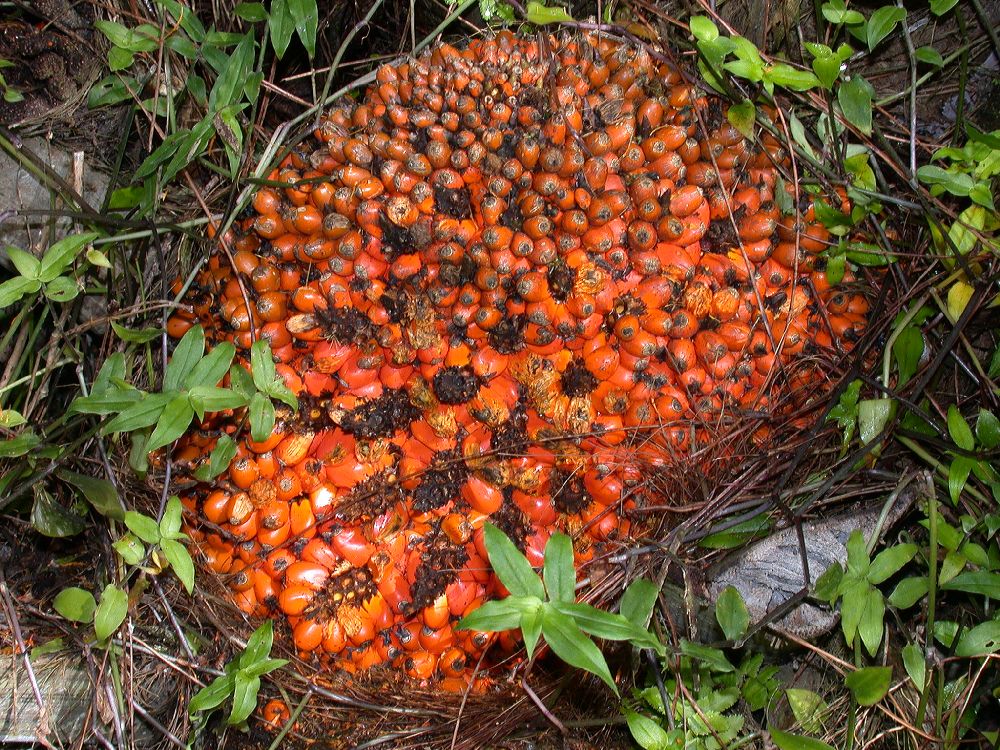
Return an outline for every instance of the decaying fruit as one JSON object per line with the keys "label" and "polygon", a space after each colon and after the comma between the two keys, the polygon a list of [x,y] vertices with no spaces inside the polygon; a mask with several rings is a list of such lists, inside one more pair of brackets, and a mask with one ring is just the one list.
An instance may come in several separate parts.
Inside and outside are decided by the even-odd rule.
{"label": "decaying fruit", "polygon": [[784,151],[769,135],[749,143],[727,121],[722,102],[703,96],[646,51],[592,36],[522,40],[506,32],[459,49],[443,43],[417,60],[382,67],[363,99],[333,107],[314,134],[288,155],[253,201],[254,212],[224,237],[234,260],[215,253],[187,295],[194,313],[178,312],[170,323],[174,334],[200,322],[211,341],[232,340],[245,357],[255,335],[269,341],[279,372],[301,401],[298,413],[280,409],[274,435],[256,443],[245,433],[243,414],[212,414],[177,450],[203,459],[223,431],[238,440],[238,454],[220,480],[188,491],[189,529],[209,568],[225,576],[240,607],[255,616],[285,617],[298,651],[354,671],[389,663],[417,680],[465,676],[495,636],[455,630],[456,621],[501,591],[487,563],[482,527],[494,522],[537,564],[548,536],[558,529],[572,535],[581,566],[628,535],[643,465],[670,463],[744,411],[768,412],[789,392],[789,371],[805,383],[816,352],[848,349],[865,322],[865,298],[832,288],[823,273],[828,234],[804,197],[791,217],[778,210]]}

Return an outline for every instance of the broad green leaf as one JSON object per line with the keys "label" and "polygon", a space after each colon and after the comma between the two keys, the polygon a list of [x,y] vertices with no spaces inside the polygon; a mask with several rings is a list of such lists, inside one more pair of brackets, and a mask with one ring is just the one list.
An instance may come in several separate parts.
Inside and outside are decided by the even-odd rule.
{"label": "broad green leaf", "polygon": [[894,30],[895,26],[906,18],[906,9],[890,5],[879,8],[872,14],[866,25],[866,34],[868,47],[871,51]]}
{"label": "broad green leaf", "polygon": [[992,620],[978,625],[963,633],[955,649],[955,655],[964,658],[993,654],[1000,650],[1000,620]]}
{"label": "broad green leaf", "polygon": [[548,645],[561,660],[570,665],[589,672],[599,677],[612,689],[617,697],[619,692],[603,655],[597,647],[576,624],[572,618],[548,607],[544,612],[542,624],[542,633]]}
{"label": "broad green leaf", "polygon": [[568,535],[561,533],[554,533],[547,542],[544,553],[543,577],[549,600],[571,602],[576,600],[575,588],[576,578],[572,540]]}
{"label": "broad green leaf", "polygon": [[111,544],[112,546],[125,563],[129,565],[137,565],[141,563],[146,554],[146,548],[135,534],[128,532]]}
{"label": "broad green leaf", "polygon": [[526,558],[506,535],[490,522],[484,526],[485,544],[491,564],[498,578],[513,595],[526,597],[533,596],[544,600],[545,592],[541,579],[537,576]]}
{"label": "broad green leaf", "polygon": [[526,652],[529,658],[533,655],[540,635],[544,608],[540,607],[532,611],[523,613],[520,620],[520,626]]}
{"label": "broad green leaf", "polygon": [[81,234],[68,236],[56,242],[44,253],[39,266],[37,278],[44,283],[51,282],[63,273],[70,265],[83,248],[97,238],[99,234],[95,232],[90,232]]}
{"label": "broad green leaf", "polygon": [[993,450],[1000,445],[1000,421],[994,413],[982,407],[977,418],[976,429],[976,437],[979,443],[987,450]]}
{"label": "broad green leaf", "polygon": [[103,252],[94,248],[89,248],[85,254],[86,260],[93,265],[97,267],[106,268],[110,269],[112,267],[109,259]]}
{"label": "broad green leaf", "polygon": [[900,609],[907,609],[913,606],[928,593],[929,589],[928,580],[924,575],[919,577],[909,577],[901,580],[890,595],[888,599],[890,605]]}
{"label": "broad green leaf", "polygon": [[868,601],[868,592],[871,587],[865,580],[852,580],[844,582],[841,605],[841,626],[847,643],[853,646],[858,628],[864,616]]}
{"label": "broad green leaf", "polygon": [[288,5],[288,0],[272,0],[270,8],[270,16],[268,24],[272,46],[278,59],[282,58],[290,42],[295,29],[294,23]]}
{"label": "broad green leaf", "polygon": [[952,9],[957,4],[958,0],[930,0],[930,9],[934,14],[939,16],[943,15]]}
{"label": "broad green leaf", "polygon": [[121,521],[125,515],[115,486],[107,480],[95,478],[67,470],[60,470],[56,472],[59,478],[75,487],[88,503],[101,515]]}
{"label": "broad green leaf", "polygon": [[768,731],[775,745],[781,750],[835,750],[832,746],[820,740],[813,738],[784,732],[770,727]]}
{"label": "broad green leaf", "polygon": [[924,689],[926,677],[926,664],[923,653],[918,645],[911,643],[901,649],[901,654],[905,670],[918,691],[922,691]]}
{"label": "broad green leaf", "polygon": [[315,54],[318,18],[317,0],[288,0],[288,9],[295,25],[296,32],[311,60]]}
{"label": "broad green leaf", "polygon": [[727,119],[744,137],[749,138],[753,136],[756,114],[756,108],[753,102],[748,99],[739,103],[731,105],[727,113]]}
{"label": "broad green leaf", "polygon": [[258,442],[266,440],[272,433],[275,423],[275,411],[274,406],[269,397],[259,392],[254,394],[249,403],[249,417],[252,439]]}
{"label": "broad green leaf", "polygon": [[945,590],[963,591],[967,593],[989,597],[1000,601],[1000,574],[984,570],[960,572],[946,583],[940,587]]}
{"label": "broad green leaf", "polygon": [[273,624],[272,620],[267,620],[257,628],[247,641],[247,645],[240,657],[239,662],[240,669],[244,669],[268,657],[273,644]]}
{"label": "broad green leaf", "polygon": [[803,729],[810,732],[819,732],[822,728],[821,719],[824,712],[828,710],[828,705],[820,695],[812,690],[797,688],[789,688],[785,690],[788,703],[796,720]]}
{"label": "broad green leaf", "polygon": [[971,471],[975,462],[974,459],[963,456],[957,456],[950,462],[948,473],[948,481],[949,493],[952,503],[956,505],[958,504],[961,494],[964,489]]}
{"label": "broad green leaf", "polygon": [[128,607],[128,596],[126,592],[112,584],[108,584],[103,591],[94,618],[95,631],[98,641],[104,641],[114,634],[121,625],[127,615]]}
{"label": "broad green leaf", "polygon": [[130,405],[117,416],[104,425],[102,431],[104,435],[116,432],[130,432],[153,425],[157,422],[167,405],[172,399],[176,397],[174,393],[151,393],[142,395],[139,401]]}
{"label": "broad green leaf", "polygon": [[31,513],[31,524],[37,531],[45,536],[56,538],[70,537],[80,533],[86,526],[85,520],[77,514],[61,505],[51,494],[40,485],[36,485]]}
{"label": "broad green leaf", "polygon": [[890,685],[892,671],[890,667],[876,667],[861,668],[847,675],[845,679],[845,683],[858,703],[864,706],[872,706],[879,702],[887,693]]}
{"label": "broad green leaf", "polygon": [[865,135],[872,135],[872,109],[873,87],[861,76],[856,74],[848,80],[842,82],[838,89],[837,98],[846,119]]}
{"label": "broad green leaf", "polygon": [[11,439],[0,441],[0,457],[5,458],[11,458],[23,456],[39,445],[42,439],[30,429],[24,431],[16,437]]}
{"label": "broad green leaf", "polygon": [[870,567],[870,561],[866,542],[860,529],[855,529],[850,535],[845,545],[848,557],[847,558],[848,562],[847,569],[852,578],[866,578]]}
{"label": "broad green leaf", "polygon": [[160,542],[161,549],[172,569],[189,594],[193,593],[195,572],[193,561],[189,553],[182,543],[174,540],[164,538]]}
{"label": "broad green leaf", "polygon": [[159,543],[161,537],[160,528],[156,520],[150,517],[135,511],[127,511],[124,515],[124,521],[126,526],[139,538],[149,544],[155,544]]}
{"label": "broad green leaf", "polygon": [[621,615],[606,612],[584,603],[566,602],[553,602],[549,607],[573,619],[574,623],[587,634],[607,640],[622,641],[630,641],[639,647],[652,648],[659,651],[663,648],[647,630],[638,627]]}
{"label": "broad green leaf", "polygon": [[91,592],[78,587],[69,587],[59,592],[53,600],[53,607],[62,617],[75,622],[88,623],[93,620],[97,604],[95,599]]}
{"label": "broad green leaf", "polygon": [[892,345],[892,351],[897,363],[899,374],[899,386],[904,385],[916,373],[920,358],[923,354],[924,348],[923,334],[917,326],[907,325],[897,336]]}
{"label": "broad green leaf", "polygon": [[233,706],[227,721],[228,725],[240,725],[247,719],[256,707],[257,703],[257,696],[260,686],[260,677],[248,677],[241,672],[237,672],[234,676]]}
{"label": "broad green leaf", "polygon": [[267,340],[259,339],[252,344],[251,351],[251,368],[254,385],[258,391],[267,393],[276,379],[276,370],[272,351]]}
{"label": "broad green leaf", "polygon": [[[98,393],[96,387],[92,395],[85,397],[77,397],[70,405],[70,412],[75,412],[88,414],[105,415],[123,413],[143,400],[145,394],[136,389],[107,389]],[[155,414],[149,424],[156,422]],[[144,411],[144,408],[133,412]],[[106,425],[104,432],[108,432]],[[162,410],[162,405],[158,408]],[[158,396],[162,394],[153,394]]]}
{"label": "broad green leaf", "polygon": [[183,382],[182,387],[187,388],[198,386],[217,386],[229,370],[235,355],[235,347],[232,343],[227,341],[217,345],[205,356],[197,362]]}
{"label": "broad green leaf", "polygon": [[252,377],[245,367],[237,363],[230,368],[230,387],[235,391],[243,395],[249,400],[254,394],[256,390]]}
{"label": "broad green leaf", "polygon": [[191,698],[188,704],[188,710],[190,714],[202,711],[207,711],[217,708],[234,692],[234,674],[226,674],[218,677],[211,683],[203,688]]}
{"label": "broad green leaf", "polygon": [[80,292],[80,288],[73,279],[66,277],[58,277],[45,285],[44,292],[45,296],[53,301],[62,303],[70,301],[76,298]]}
{"label": "broad green leaf", "polygon": [[190,130],[186,128],[180,128],[165,137],[161,143],[142,163],[133,178],[134,181],[140,181],[152,175],[164,164],[173,158],[182,144],[190,135]]}
{"label": "broad green leaf", "polygon": [[654,720],[623,705],[622,710],[633,738],[643,750],[668,750],[673,744],[665,730]]}
{"label": "broad green leaf", "polygon": [[697,659],[703,662],[713,670],[718,672],[727,673],[734,672],[735,668],[722,650],[686,640],[681,640],[680,645],[681,654]]}
{"label": "broad green leaf", "polygon": [[232,390],[213,386],[194,386],[188,391],[187,395],[189,402],[199,419],[203,419],[206,412],[218,412],[223,410],[240,408],[247,405],[247,399],[242,395]]}
{"label": "broad green leaf", "polygon": [[0,427],[7,429],[9,429],[20,426],[26,423],[25,417],[18,411],[14,409],[0,409]]}
{"label": "broad green leaf", "polygon": [[883,430],[893,414],[895,401],[887,398],[861,400],[858,404],[858,420],[859,436],[863,444],[870,444]]}
{"label": "broad green leaf", "polygon": [[884,622],[885,606],[883,596],[879,590],[873,587],[869,587],[858,628],[858,632],[865,647],[871,655],[875,655],[882,640],[884,629]]}
{"label": "broad green leaf", "polygon": [[120,390],[118,383],[124,383],[127,368],[124,353],[120,352],[115,352],[108,357],[101,366],[92,386],[91,395],[101,394],[111,390]]}
{"label": "broad green leaf", "polygon": [[972,177],[967,173],[949,171],[935,165],[924,165],[917,169],[917,175],[921,182],[929,185],[942,187],[953,195],[961,197],[967,196],[974,183]]}
{"label": "broad green leaf", "polygon": [[147,453],[157,450],[172,443],[183,435],[191,423],[194,414],[194,410],[186,394],[180,394],[175,397],[167,404],[159,418],[146,446]]}
{"label": "broad green leaf", "polygon": [[209,112],[217,112],[222,109],[238,102],[241,97],[243,83],[252,69],[253,65],[255,43],[252,34],[247,33],[242,39],[230,56],[215,82],[209,96]]}
{"label": "broad green leaf", "polygon": [[863,15],[857,11],[852,10],[848,10],[843,2],[828,2],[822,6],[821,11],[824,17],[830,22],[836,24],[854,25],[864,23],[865,19]]}
{"label": "broad green leaf", "polygon": [[736,641],[746,633],[750,620],[748,611],[742,596],[734,586],[728,586],[719,596],[715,605],[715,617],[728,641]]}
{"label": "broad green leaf", "polygon": [[931,46],[923,46],[915,49],[915,58],[920,62],[931,65],[936,68],[941,68],[944,64],[944,60],[940,52]]}
{"label": "broad green leaf", "polygon": [[239,4],[232,10],[237,17],[249,22],[258,22],[267,20],[268,14],[263,5],[258,2],[244,2]]}
{"label": "broad green leaf", "polygon": [[257,661],[245,668],[238,670],[248,677],[259,677],[282,667],[289,663],[286,659],[265,658]]}
{"label": "broad green leaf", "polygon": [[[486,632],[499,632],[514,629],[520,627],[522,612],[511,600],[517,597],[509,597],[503,600],[486,602],[466,616],[455,626],[455,630],[474,630]],[[541,601],[536,599],[540,605]]]}
{"label": "broad green leaf", "polygon": [[814,594],[818,600],[833,603],[839,595],[839,591],[844,575],[844,570],[839,562],[834,562],[817,578],[814,588]]}
{"label": "broad green leaf", "polygon": [[956,405],[952,404],[948,408],[947,421],[949,434],[953,442],[961,449],[967,451],[972,451],[975,447],[975,442],[972,431]]}
{"label": "broad green leaf", "polygon": [[775,84],[794,91],[807,91],[820,85],[820,81],[814,73],[796,68],[784,63],[778,63],[765,68],[764,78]]}
{"label": "broad green leaf", "polygon": [[235,456],[237,451],[236,443],[227,435],[223,433],[218,440],[209,457],[209,461],[196,469],[194,473],[196,478],[203,482],[208,482],[226,470]]}
{"label": "broad green leaf", "polygon": [[657,600],[658,590],[653,582],[643,577],[632,581],[623,594],[619,607],[620,614],[628,620],[635,626],[641,629],[647,629]]}
{"label": "broad green leaf", "polygon": [[35,279],[18,276],[0,283],[0,309],[7,307],[23,298],[26,294],[32,294],[38,291],[41,287],[41,283]]}
{"label": "broad green leaf", "polygon": [[113,331],[124,341],[130,343],[146,343],[158,337],[162,334],[162,330],[158,328],[131,329],[112,321],[111,324]]}
{"label": "broad green leaf", "polygon": [[913,544],[897,544],[882,551],[872,560],[868,575],[869,582],[876,584],[882,583],[897,572],[913,558],[917,551],[917,546]]}
{"label": "broad green leaf", "polygon": [[573,22],[573,19],[565,9],[559,6],[549,6],[542,2],[535,0],[529,0],[525,8],[525,14],[526,20],[530,23],[538,25],[545,25],[553,23]]}
{"label": "broad green leaf", "polygon": [[20,275],[28,279],[38,279],[40,270],[41,263],[34,255],[14,246],[6,246],[6,252],[10,260]]}
{"label": "broad green leaf", "polygon": [[182,524],[183,506],[178,496],[172,495],[168,500],[158,526],[161,537],[168,539],[177,539],[182,537],[180,530]]}
{"label": "broad green leaf", "polygon": [[189,375],[204,354],[205,342],[204,331],[200,325],[196,325],[187,331],[178,343],[166,368],[162,391],[172,391],[181,389]]}
{"label": "broad green leaf", "polygon": [[692,35],[698,40],[702,42],[711,42],[719,37],[719,30],[715,24],[708,16],[692,16],[689,21],[689,25]]}

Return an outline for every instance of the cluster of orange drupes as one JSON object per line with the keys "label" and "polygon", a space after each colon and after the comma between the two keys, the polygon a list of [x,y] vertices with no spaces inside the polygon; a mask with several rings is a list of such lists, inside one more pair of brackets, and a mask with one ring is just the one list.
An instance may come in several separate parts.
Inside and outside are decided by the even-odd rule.
{"label": "cluster of orange drupes", "polygon": [[382,67],[363,99],[332,108],[312,137],[288,156],[253,200],[254,212],[227,235],[233,259],[214,254],[187,296],[195,314],[177,313],[170,325],[175,336],[200,321],[212,341],[232,340],[245,354],[255,335],[269,340],[279,373],[301,401],[297,414],[281,406],[273,436],[257,443],[246,434],[245,414],[213,414],[176,452],[182,468],[204,460],[221,430],[236,437],[240,448],[227,473],[186,493],[192,534],[211,568],[225,575],[242,609],[257,616],[286,616],[299,652],[350,670],[388,663],[416,678],[462,678],[493,639],[490,634],[454,630],[456,620],[504,591],[490,571],[483,542],[484,522],[497,524],[538,565],[548,535],[559,529],[573,535],[578,565],[627,535],[639,481],[638,461],[669,461],[686,453],[697,428],[743,409],[766,410],[773,401],[776,370],[795,357],[849,343],[862,328],[865,300],[830,288],[817,255],[829,245],[827,232],[804,201],[797,216],[781,216],[774,195],[784,152],[767,134],[754,145],[729,124],[722,103],[700,95],[671,68],[638,49],[593,36],[522,40],[505,33],[460,49],[443,43],[417,60]]}

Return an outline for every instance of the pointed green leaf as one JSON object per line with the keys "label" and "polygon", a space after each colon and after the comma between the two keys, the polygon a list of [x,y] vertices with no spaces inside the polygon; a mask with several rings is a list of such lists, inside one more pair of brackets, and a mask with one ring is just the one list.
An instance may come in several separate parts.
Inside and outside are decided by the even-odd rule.
{"label": "pointed green leaf", "polygon": [[947,420],[949,434],[953,442],[961,449],[967,451],[972,451],[975,447],[975,442],[972,431],[962,414],[953,403],[948,409]]}
{"label": "pointed green leaf", "polygon": [[100,514],[116,520],[123,520],[124,512],[116,488],[109,481],[88,476],[67,470],[58,470],[57,476],[77,489],[87,502]]}
{"label": "pointed green leaf", "polygon": [[529,658],[533,655],[540,635],[543,615],[543,608],[539,607],[529,612],[522,613],[520,620],[520,626],[525,646],[526,652]]}
{"label": "pointed green leaf", "polygon": [[879,553],[871,563],[867,579],[874,584],[882,583],[896,573],[913,558],[917,551],[916,544],[899,544],[888,548]]}
{"label": "pointed green leaf", "polygon": [[545,592],[542,582],[536,574],[527,560],[506,535],[491,523],[486,523],[484,528],[485,542],[491,565],[499,579],[510,592],[517,596],[533,596],[544,599]]}
{"label": "pointed green leaf", "polygon": [[89,623],[93,619],[97,604],[95,598],[90,592],[78,587],[69,587],[59,592],[53,600],[53,608],[63,617],[74,622]]}
{"label": "pointed green leaf", "polygon": [[229,370],[236,351],[234,345],[227,341],[217,345],[205,356],[198,361],[184,380],[183,388],[191,388],[197,386],[217,386]]}
{"label": "pointed green leaf", "polygon": [[44,254],[39,265],[37,278],[44,283],[51,282],[61,275],[70,265],[83,248],[97,238],[99,234],[95,232],[88,232],[83,234],[67,236],[53,244]]}
{"label": "pointed green leaf", "polygon": [[545,610],[542,622],[542,633],[548,645],[559,658],[570,665],[589,672],[599,677],[618,695],[619,691],[612,677],[604,656],[597,647],[576,624],[571,617],[550,608]]}
{"label": "pointed green leaf", "polygon": [[856,74],[848,80],[842,82],[838,88],[837,98],[846,119],[866,135],[872,135],[872,109],[873,87],[861,76]]}
{"label": "pointed green leaf", "polygon": [[270,8],[270,16],[268,24],[272,46],[278,59],[282,58],[291,40],[295,27],[288,5],[288,0],[272,0]]}
{"label": "pointed green leaf", "polygon": [[61,505],[51,494],[40,485],[35,485],[34,492],[35,496],[31,512],[31,524],[40,533],[46,536],[56,538],[63,538],[73,536],[83,531],[86,525],[85,520],[77,514]]}
{"label": "pointed green leaf", "polygon": [[145,448],[148,453],[169,445],[182,436],[190,425],[195,412],[186,394],[180,394],[170,401],[163,410],[149,439]]}
{"label": "pointed green leaf", "polygon": [[180,530],[182,524],[183,506],[178,496],[172,494],[167,502],[162,516],[159,523],[159,532],[162,538],[171,539],[175,539],[183,537]]}
{"label": "pointed green leaf", "polygon": [[125,563],[129,565],[137,565],[141,563],[146,554],[146,548],[134,533],[128,532],[111,544],[112,546]]}
{"label": "pointed green leaf", "polygon": [[155,544],[159,543],[161,536],[159,526],[155,519],[140,513],[133,511],[127,511],[124,515],[124,521],[126,526],[138,537],[147,543],[151,544]]}
{"label": "pointed green leaf", "polygon": [[267,340],[259,339],[252,344],[251,351],[251,369],[254,385],[258,391],[267,393],[276,379],[276,370],[271,348]]}
{"label": "pointed green leaf", "polygon": [[228,725],[238,725],[244,723],[256,707],[257,703],[257,696],[260,686],[260,677],[248,677],[241,672],[237,672],[234,676],[233,706],[227,721]]}
{"label": "pointed green leaf", "polygon": [[902,579],[897,585],[888,599],[889,604],[899,609],[906,609],[913,606],[928,593],[929,589],[928,581],[925,575],[918,577],[910,577]]}
{"label": "pointed green leaf", "polygon": [[914,685],[918,691],[923,691],[925,686],[926,674],[926,664],[923,653],[918,645],[911,643],[904,647],[901,652],[903,663],[907,673]]}
{"label": "pointed green leaf", "polygon": [[288,0],[288,9],[294,23],[297,34],[307,52],[311,60],[315,55],[318,18],[317,0]]}
{"label": "pointed green leaf", "polygon": [[654,720],[623,705],[622,709],[632,737],[643,750],[669,750],[673,744],[665,730]]}
{"label": "pointed green leaf", "polygon": [[196,325],[187,331],[178,343],[167,366],[163,382],[163,391],[179,390],[204,354],[205,341],[204,332],[200,325]]}
{"label": "pointed green leaf", "polygon": [[770,727],[768,731],[775,745],[781,750],[835,750],[832,746],[820,740],[809,737],[784,732]]}
{"label": "pointed green leaf", "polygon": [[549,538],[544,551],[544,559],[543,576],[546,590],[550,600],[572,602],[576,600],[575,590],[576,578],[572,540],[568,535],[561,533],[555,533]]}
{"label": "pointed green leaf", "polygon": [[239,665],[242,670],[266,658],[269,654],[273,644],[273,623],[270,619],[257,628],[247,641],[247,645],[239,660]]}
{"label": "pointed green leaf", "polygon": [[627,588],[622,597],[619,607],[620,614],[630,621],[634,625],[643,629],[648,627],[658,595],[658,590],[655,584],[647,579],[640,578],[634,580]]}
{"label": "pointed green leaf", "polygon": [[249,417],[252,439],[259,442],[266,440],[272,433],[275,423],[275,410],[273,404],[268,396],[258,392],[254,394],[250,401],[249,408]]}
{"label": "pointed green leaf", "polygon": [[208,482],[226,470],[235,456],[237,451],[236,443],[228,435],[224,434],[219,438],[210,455],[208,462],[198,467],[194,473],[197,479],[203,482]]}
{"label": "pointed green leaf", "polygon": [[896,6],[888,5],[879,8],[872,14],[866,25],[866,33],[868,48],[872,50],[893,31],[897,24],[906,19],[906,10]]}
{"label": "pointed green leaf", "polygon": [[105,641],[118,630],[127,615],[128,607],[128,597],[127,592],[110,583],[102,593],[94,618],[95,631],[98,641]]}
{"label": "pointed green leaf", "polygon": [[508,597],[507,599],[496,601],[488,601],[461,619],[455,627],[456,630],[473,630],[487,632],[499,632],[514,629],[520,627],[522,612],[511,600],[516,597]]}
{"label": "pointed green leaf", "polygon": [[45,285],[44,293],[47,298],[53,301],[62,303],[70,301],[76,298],[80,292],[80,288],[74,280],[68,277],[58,277]]}
{"label": "pointed green leaf", "polygon": [[734,586],[728,586],[718,597],[715,607],[715,616],[726,638],[731,641],[736,641],[746,633],[750,620],[748,610],[741,594]]}
{"label": "pointed green leaf", "polygon": [[38,280],[41,262],[34,255],[14,246],[6,246],[6,252],[10,260],[19,274],[27,279],[33,279]]}
{"label": "pointed green leaf", "polygon": [[41,287],[41,283],[35,279],[18,276],[0,283],[0,310],[7,307],[22,299],[25,295],[36,293]]}
{"label": "pointed green leaf", "polygon": [[865,706],[871,706],[876,704],[887,694],[890,684],[892,671],[890,667],[865,667],[848,674],[845,679],[845,683],[859,704]]}
{"label": "pointed green leaf", "polygon": [[952,503],[957,505],[962,492],[964,489],[975,460],[965,456],[958,456],[952,460],[949,467],[948,480],[949,492]]}
{"label": "pointed green leaf", "polygon": [[189,594],[193,593],[195,573],[194,565],[191,556],[183,544],[173,539],[163,538],[160,543],[162,551],[170,566]]}
{"label": "pointed green leaf", "polygon": [[955,649],[955,655],[961,658],[967,658],[975,656],[983,656],[993,654],[1000,650],[1000,620],[992,620],[978,625],[963,633]]}
{"label": "pointed green leaf", "polygon": [[190,714],[202,711],[209,711],[218,707],[233,693],[235,680],[233,674],[226,674],[218,677],[211,683],[203,688],[191,698],[187,707]]}

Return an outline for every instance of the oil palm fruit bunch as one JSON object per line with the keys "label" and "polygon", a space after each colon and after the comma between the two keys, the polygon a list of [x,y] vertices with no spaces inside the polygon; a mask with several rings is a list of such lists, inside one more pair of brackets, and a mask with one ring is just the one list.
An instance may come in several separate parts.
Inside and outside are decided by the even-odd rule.
{"label": "oil palm fruit bunch", "polygon": [[278,372],[300,401],[298,411],[279,406],[274,433],[260,443],[248,436],[243,413],[212,414],[175,449],[182,470],[205,460],[219,434],[229,433],[239,448],[226,474],[185,492],[190,531],[208,567],[223,575],[240,607],[251,615],[286,619],[297,651],[327,666],[356,670],[387,663],[416,678],[456,685],[494,639],[492,634],[454,630],[457,620],[504,590],[489,568],[482,527],[489,519],[539,565],[547,537],[558,529],[573,536],[578,566],[628,537],[630,511],[642,498],[641,467],[674,462],[713,434],[724,416],[771,411],[790,386],[782,371],[794,364],[802,383],[819,372],[801,364],[849,347],[864,325],[865,298],[833,288],[824,272],[829,235],[804,197],[789,216],[778,209],[786,153],[769,135],[750,143],[727,120],[725,103],[703,95],[645,50],[593,35],[522,39],[506,32],[459,48],[442,43],[418,59],[382,66],[361,101],[345,100],[326,114],[312,137],[291,151],[253,200],[253,212],[219,240],[229,251],[212,255],[169,325],[174,336],[200,323],[211,342],[232,341],[245,358],[254,339],[268,340]]}

